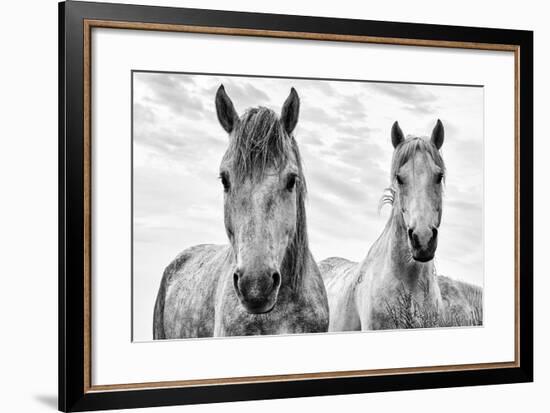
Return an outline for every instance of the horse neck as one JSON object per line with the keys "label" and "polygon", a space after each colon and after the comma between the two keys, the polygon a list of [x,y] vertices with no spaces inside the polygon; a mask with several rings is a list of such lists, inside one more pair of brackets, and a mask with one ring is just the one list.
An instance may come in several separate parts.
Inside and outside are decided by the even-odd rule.
{"label": "horse neck", "polygon": [[399,282],[409,290],[414,290],[425,285],[431,285],[435,277],[433,260],[426,263],[416,262],[411,256],[408,243],[407,229],[399,206],[400,204],[397,193],[390,218],[381,237],[384,241],[386,251],[382,254],[388,262],[386,267],[390,269],[384,273],[385,276]]}

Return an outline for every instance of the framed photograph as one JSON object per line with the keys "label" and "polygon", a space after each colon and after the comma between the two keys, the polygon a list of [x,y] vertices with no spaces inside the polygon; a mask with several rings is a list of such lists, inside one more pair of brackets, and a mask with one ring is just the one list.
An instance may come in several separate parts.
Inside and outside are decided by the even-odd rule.
{"label": "framed photograph", "polygon": [[533,32],[525,31],[80,2],[59,4],[59,197],[59,410],[79,411],[521,382],[533,380]]}

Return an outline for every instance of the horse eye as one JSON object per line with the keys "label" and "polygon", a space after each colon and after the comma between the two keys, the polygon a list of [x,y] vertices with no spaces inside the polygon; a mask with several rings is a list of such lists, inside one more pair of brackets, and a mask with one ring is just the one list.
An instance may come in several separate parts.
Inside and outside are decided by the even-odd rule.
{"label": "horse eye", "polygon": [[436,181],[438,184],[441,183],[444,177],[444,174],[443,173],[439,173],[437,176]]}
{"label": "horse eye", "polygon": [[292,191],[294,188],[296,183],[297,177],[297,175],[295,174],[290,174],[288,177],[287,181],[286,188],[288,191]]}
{"label": "horse eye", "polygon": [[230,184],[228,175],[225,172],[220,174],[220,178],[225,192],[228,192],[230,188]]}
{"label": "horse eye", "polygon": [[401,185],[403,184],[403,182],[402,178],[398,175],[396,175],[396,179],[398,184]]}

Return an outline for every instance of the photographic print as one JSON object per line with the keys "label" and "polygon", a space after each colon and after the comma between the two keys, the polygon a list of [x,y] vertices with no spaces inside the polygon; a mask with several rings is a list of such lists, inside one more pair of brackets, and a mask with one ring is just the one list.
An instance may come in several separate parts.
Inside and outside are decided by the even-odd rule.
{"label": "photographic print", "polygon": [[484,163],[484,87],[477,85],[422,84],[361,80],[289,78],[173,72],[132,71],[132,86],[133,276],[132,327],[134,341],[234,336],[294,334],[422,328],[474,327],[483,325],[484,247],[483,237]]}
{"label": "photographic print", "polygon": [[533,381],[533,31],[528,31],[180,8],[62,1],[59,5],[59,355],[59,410],[78,411],[349,394]]}

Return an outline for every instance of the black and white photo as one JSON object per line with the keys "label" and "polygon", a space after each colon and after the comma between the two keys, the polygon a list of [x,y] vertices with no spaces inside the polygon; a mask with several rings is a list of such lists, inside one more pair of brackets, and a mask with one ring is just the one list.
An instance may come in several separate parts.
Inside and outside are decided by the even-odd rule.
{"label": "black and white photo", "polygon": [[164,339],[475,326],[483,326],[484,92],[481,85],[422,84],[357,80],[287,78],[175,72],[132,71],[133,111],[133,341]]}

